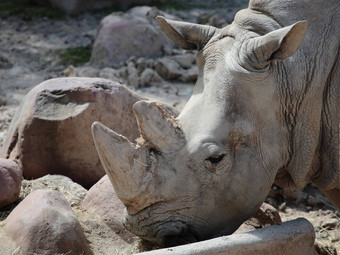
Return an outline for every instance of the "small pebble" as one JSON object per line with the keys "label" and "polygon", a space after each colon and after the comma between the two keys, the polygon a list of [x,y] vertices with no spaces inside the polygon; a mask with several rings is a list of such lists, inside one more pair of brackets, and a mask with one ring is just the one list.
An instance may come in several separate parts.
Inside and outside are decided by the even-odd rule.
{"label": "small pebble", "polygon": [[337,220],[339,219],[335,219],[334,218],[327,220],[322,223],[322,227],[328,229],[335,229],[335,226],[336,228],[338,224],[340,225],[339,221]]}
{"label": "small pebble", "polygon": [[321,238],[328,238],[329,236],[329,235],[328,231],[323,231],[325,232],[321,232],[320,235]]}
{"label": "small pebble", "polygon": [[331,236],[331,242],[335,242],[340,241],[340,233],[336,233],[332,235]]}
{"label": "small pebble", "polygon": [[280,212],[281,211],[285,211],[286,207],[286,202],[283,202],[279,207]]}
{"label": "small pebble", "polygon": [[314,208],[310,206],[306,206],[306,210],[309,211],[310,211]]}

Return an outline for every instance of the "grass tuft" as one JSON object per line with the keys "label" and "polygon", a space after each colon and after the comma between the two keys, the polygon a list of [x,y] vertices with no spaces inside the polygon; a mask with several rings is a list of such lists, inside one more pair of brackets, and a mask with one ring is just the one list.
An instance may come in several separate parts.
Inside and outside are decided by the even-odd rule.
{"label": "grass tuft", "polygon": [[61,60],[60,64],[64,65],[68,65],[79,66],[88,62],[90,59],[92,48],[92,46],[81,46],[79,47],[74,47],[68,48],[65,50],[61,51],[59,56]]}

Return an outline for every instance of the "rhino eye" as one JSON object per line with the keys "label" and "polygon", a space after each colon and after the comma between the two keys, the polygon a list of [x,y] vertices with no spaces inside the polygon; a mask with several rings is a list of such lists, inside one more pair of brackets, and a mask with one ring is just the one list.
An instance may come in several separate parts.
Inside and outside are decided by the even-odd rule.
{"label": "rhino eye", "polygon": [[204,161],[205,167],[210,171],[215,171],[218,163],[220,163],[223,159],[225,155],[226,154],[223,154],[219,155],[215,155],[211,156]]}
{"label": "rhino eye", "polygon": [[225,155],[226,154],[220,154],[222,155],[217,155],[211,156],[205,160],[212,162],[210,163],[215,164],[216,164],[223,160],[223,159]]}

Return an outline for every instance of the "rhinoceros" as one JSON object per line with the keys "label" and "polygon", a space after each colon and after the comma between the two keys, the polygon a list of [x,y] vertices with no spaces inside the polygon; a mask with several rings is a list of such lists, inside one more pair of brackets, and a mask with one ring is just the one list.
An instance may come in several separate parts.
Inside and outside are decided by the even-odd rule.
{"label": "rhinoceros", "polygon": [[144,239],[167,246],[188,243],[233,233],[239,225],[254,213],[265,199],[273,183],[286,187],[298,189],[312,182],[340,208],[339,166],[339,119],[340,55],[340,0],[321,1],[317,0],[251,0],[248,8],[237,13],[232,24],[220,29],[210,26],[167,20],[162,17],[157,17],[160,27],[172,40],[184,49],[198,49],[197,60],[199,75],[191,97],[178,116],[172,116],[155,102],[141,101],[133,105],[141,136],[135,143],[97,122],[92,125],[94,140],[103,165],[118,196],[127,208],[123,221],[127,229]]}

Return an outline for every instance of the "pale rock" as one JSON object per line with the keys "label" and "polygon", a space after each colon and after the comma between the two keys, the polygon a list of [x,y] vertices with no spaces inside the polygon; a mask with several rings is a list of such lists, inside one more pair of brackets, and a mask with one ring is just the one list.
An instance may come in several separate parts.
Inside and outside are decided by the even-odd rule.
{"label": "pale rock", "polygon": [[120,74],[119,70],[112,68],[107,67],[107,68],[102,69],[99,73],[99,77],[102,78],[108,79],[114,81],[118,81],[121,75]]}
{"label": "pale rock", "polygon": [[127,70],[128,74],[128,79],[129,85],[131,85],[138,88],[139,80],[138,70],[137,70],[133,61],[129,61],[131,62],[128,62]]}
{"label": "pale rock", "polygon": [[0,208],[4,207],[14,202],[18,199],[21,187],[22,177],[22,173],[18,165],[18,164],[11,160],[0,158]]}
{"label": "pale rock", "polygon": [[22,254],[64,254],[77,255],[79,254],[88,255],[92,254],[90,250],[79,222],[77,218],[73,213],[71,208],[61,193],[57,191],[49,190],[37,190],[28,195],[11,213],[7,218],[6,233],[16,244],[18,248],[17,250]]}
{"label": "pale rock", "polygon": [[157,72],[150,68],[146,68],[142,73],[140,79],[140,85],[141,87],[145,87],[149,86],[154,83],[159,83],[163,81],[163,79],[159,76]]}
{"label": "pale rock", "polygon": [[87,66],[83,66],[85,67],[78,67],[77,70],[77,76],[82,77],[98,77],[99,73],[99,70],[93,67]]}
{"label": "pale rock", "polygon": [[4,132],[0,132],[0,143],[2,143],[6,138],[6,136]]}
{"label": "pale rock", "polygon": [[340,223],[338,219],[334,218],[333,219],[329,219],[325,221],[324,220],[321,226],[324,228],[329,229],[336,229],[334,228],[339,227],[340,229]]}
{"label": "pale rock", "polygon": [[181,81],[186,82],[196,82],[196,81],[198,77],[198,71],[199,71],[197,66],[195,65],[190,68],[186,70],[184,70],[180,78]]}
{"label": "pale rock", "polygon": [[114,13],[105,17],[100,23],[90,60],[92,64],[100,66],[119,66],[132,56],[139,57],[153,57],[162,55],[163,48],[168,47],[173,48],[174,44],[162,33],[159,27],[154,20],[157,15],[170,16],[154,8],[143,6],[145,7],[136,7],[132,9],[124,14],[120,14]]}
{"label": "pale rock", "polygon": [[225,26],[228,25],[227,21],[223,18],[218,15],[219,14],[213,13],[201,13],[197,18],[197,23],[207,25],[209,25],[220,28]]}
{"label": "pale rock", "polygon": [[328,246],[318,241],[316,241],[314,245],[315,249],[317,255],[337,255],[337,252],[335,248],[331,246]]}
{"label": "pale rock", "polygon": [[139,73],[143,72],[146,68],[150,68],[153,69],[154,67],[154,61],[153,59],[139,58],[138,60],[137,58],[136,65],[137,68]]}
{"label": "pale rock", "polygon": [[179,64],[175,61],[172,59],[168,57],[164,57],[162,58],[157,60],[156,64],[155,65],[155,69],[157,72],[163,79],[168,80],[174,80],[178,78],[182,75],[183,71]]}
{"label": "pale rock", "polygon": [[191,53],[187,53],[183,55],[177,55],[170,57],[174,60],[183,68],[187,69],[191,68],[194,63],[195,65],[196,55],[196,54]]}
{"label": "pale rock", "polygon": [[76,68],[72,65],[68,66],[63,72],[63,75],[66,77],[77,77],[78,75]]}
{"label": "pale rock", "polygon": [[121,77],[126,78],[128,77],[128,74],[127,67],[122,67],[118,69],[118,72]]}

